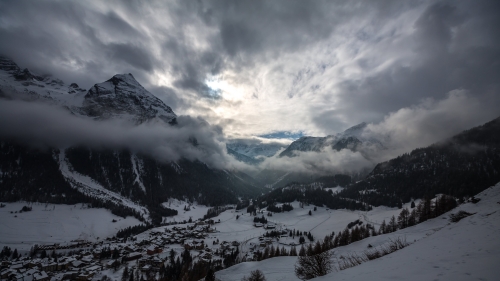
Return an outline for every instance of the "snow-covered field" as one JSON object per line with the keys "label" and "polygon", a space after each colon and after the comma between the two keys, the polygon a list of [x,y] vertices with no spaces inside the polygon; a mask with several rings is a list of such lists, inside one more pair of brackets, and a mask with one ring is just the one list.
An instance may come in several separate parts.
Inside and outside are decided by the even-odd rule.
{"label": "snow-covered field", "polygon": [[[315,280],[498,280],[498,271],[496,267],[500,262],[500,183],[475,197],[482,199],[477,204],[467,203],[439,217],[415,226],[392,233],[368,238],[346,246],[334,249],[337,257],[351,253],[361,253],[366,250],[369,244],[376,247],[401,237],[411,244],[407,247],[394,253],[349,269],[331,273]],[[6,245],[19,250],[29,250],[33,244],[64,243],[76,239],[98,241],[115,234],[120,229],[141,223],[134,218],[123,219],[113,215],[106,209],[87,209],[81,204],[73,205],[33,204],[33,211],[19,213],[25,202],[16,203],[6,203],[6,207],[0,209],[0,247]],[[330,210],[323,207],[305,206],[301,208],[298,202],[292,202],[294,210],[283,213],[274,213],[271,217],[265,216],[269,222],[276,224],[277,229],[293,229],[305,232],[311,232],[316,239],[322,239],[333,232],[337,233],[345,228],[347,224],[359,219],[365,223],[375,224],[376,230],[381,222],[399,214],[399,208],[378,207],[369,212],[342,210]],[[263,228],[255,227],[253,221],[254,217],[246,213],[246,209],[238,211],[230,208],[214,218],[216,232],[211,233],[203,240],[207,246],[216,249],[220,245],[213,245],[214,241],[240,241],[240,258],[251,251],[252,244],[258,248],[259,236],[267,231]],[[269,281],[276,280],[299,280],[293,272],[297,257],[277,257],[258,262],[244,262],[216,273],[221,281],[238,280],[249,275],[252,270],[260,269]],[[177,200],[171,200],[163,205],[178,210],[179,214],[173,217],[169,217],[167,221],[197,220],[205,215],[209,207],[192,203],[188,212],[183,208],[190,203]],[[449,214],[463,210],[475,214],[456,223],[449,223]],[[289,243],[298,244],[298,238],[287,237],[274,242],[274,246],[290,248]],[[180,225],[171,225],[152,229],[136,236],[140,241],[154,231],[163,232],[165,228],[172,228]],[[174,249],[179,255],[183,248],[181,244],[170,244],[160,256],[168,255],[168,249]],[[192,249],[192,254],[196,258],[198,253]],[[118,222],[112,223],[113,218]]]}
{"label": "snow-covered field", "polygon": [[[376,236],[343,247],[335,248],[337,256],[351,252],[361,253],[367,249],[368,244],[375,246],[383,244],[398,237],[404,237],[411,245],[406,248],[376,260],[370,261],[355,267],[337,272],[333,272],[328,275],[314,280],[494,280],[498,280],[499,276],[498,266],[500,259],[500,183],[488,189],[476,196],[482,200],[476,204],[466,203],[448,213],[427,222],[389,234]],[[250,271],[258,269],[262,271],[268,280],[299,280],[294,273],[295,257],[279,257],[257,262],[245,262],[215,273],[222,281],[239,280],[244,276],[248,276]],[[379,221],[400,211],[386,208],[379,208],[364,214],[368,220]],[[311,231],[315,236],[320,237],[320,232],[327,232],[343,225],[330,218]],[[450,213],[457,213],[460,209],[475,214],[456,223],[450,223],[448,219]],[[316,224],[321,220],[301,220],[300,217],[287,223],[306,228]],[[347,212],[342,216],[340,211],[331,212],[340,221],[348,222],[352,218],[356,218],[356,214]],[[291,212],[299,212],[303,211],[295,209]],[[272,217],[278,219],[278,214]]]}
{"label": "snow-covered field", "polygon": [[[178,215],[163,218],[168,222],[181,222],[185,220],[188,221],[190,217],[194,221],[203,218],[207,213],[209,207],[203,205],[199,205],[196,203],[190,203],[186,201],[171,198],[169,201],[163,203],[162,205],[165,207],[176,210],[178,211]],[[189,211],[185,211],[184,208],[189,205]]]}
{"label": "snow-covered field", "polygon": [[[32,211],[19,213],[23,206],[27,206],[27,203],[19,202],[14,203],[2,203],[7,206],[0,208],[0,247],[7,246],[21,250],[29,250],[33,244],[64,243],[76,239],[82,239],[94,241],[115,235],[118,230],[126,227],[136,225],[142,223],[135,218],[129,216],[125,219],[114,215],[108,210],[100,208],[82,208],[82,204],[73,205],[49,204],[48,205],[36,203],[32,205]],[[116,219],[115,223],[111,222]]]}

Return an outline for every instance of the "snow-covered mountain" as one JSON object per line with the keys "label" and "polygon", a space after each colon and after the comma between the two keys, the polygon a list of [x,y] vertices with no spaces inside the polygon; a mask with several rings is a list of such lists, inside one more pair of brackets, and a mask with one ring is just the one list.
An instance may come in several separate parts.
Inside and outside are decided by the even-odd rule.
{"label": "snow-covered mountain", "polygon": [[[59,203],[70,203],[89,202],[109,208],[118,215],[134,215],[139,218],[161,220],[162,216],[170,215],[172,211],[161,207],[161,203],[171,198],[194,200],[207,205],[217,205],[237,202],[237,197],[260,194],[259,189],[250,177],[242,173],[215,169],[199,161],[190,161],[182,158],[175,162],[160,161],[150,156],[140,154],[120,148],[97,149],[83,146],[73,147],[50,147],[44,150],[34,150],[25,144],[6,139],[0,139],[0,201],[13,201],[22,200]],[[36,74],[26,69],[22,70],[12,61],[6,58],[0,58],[0,101],[10,99],[41,102],[65,109],[77,117],[100,122],[104,120],[125,120],[137,125],[146,122],[157,123],[161,126],[177,126],[176,116],[172,109],[148,91],[130,74],[119,74],[104,82],[96,84],[88,91],[81,89],[76,83],[67,84],[56,78]]]}
{"label": "snow-covered mountain", "polygon": [[326,148],[329,147],[337,151],[344,149],[348,149],[352,151],[359,151],[363,153],[365,149],[378,149],[376,150],[384,149],[384,145],[379,140],[369,137],[364,136],[363,133],[367,126],[367,123],[363,122],[348,129],[343,132],[332,135],[329,135],[325,137],[313,137],[305,136],[291,143],[280,155],[280,157],[286,156],[293,157],[297,151],[307,152],[309,151],[320,152]]}
{"label": "snow-covered mountain", "polygon": [[227,143],[227,147],[236,152],[243,155],[253,158],[260,157],[258,156],[270,157],[274,156],[279,150],[285,148],[286,145],[279,143],[272,143],[254,142],[250,142],[243,140],[235,140]]}
{"label": "snow-covered mountain", "polygon": [[137,124],[145,122],[156,122],[175,123],[176,115],[169,106],[165,105],[161,100],[149,92],[130,74],[117,74],[107,81],[96,84],[87,91],[80,88],[75,82],[68,85],[56,78],[34,74],[27,69],[22,70],[11,60],[0,56],[0,89],[3,95],[7,97],[29,100],[38,100],[65,107],[75,115],[99,120],[112,119],[119,119],[131,121]]}
{"label": "snow-covered mountain", "polygon": [[122,118],[126,118],[130,119],[136,123],[142,123],[148,121],[162,121],[168,123],[175,123],[176,115],[169,106],[165,105],[162,101],[142,87],[130,73],[128,74],[119,74],[102,83],[95,84],[87,93],[84,97],[81,111],[88,116],[94,117],[99,119]]}

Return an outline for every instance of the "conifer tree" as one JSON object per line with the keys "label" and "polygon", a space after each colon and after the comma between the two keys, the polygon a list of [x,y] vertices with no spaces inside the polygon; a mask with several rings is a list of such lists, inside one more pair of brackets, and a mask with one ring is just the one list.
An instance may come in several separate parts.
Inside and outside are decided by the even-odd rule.
{"label": "conifer tree", "polygon": [[129,271],[128,266],[125,266],[124,271],[123,270],[121,281],[128,281],[129,277]]}
{"label": "conifer tree", "polygon": [[386,224],[385,220],[383,220],[380,226],[379,230],[379,234],[383,234],[387,233],[386,230],[387,226],[386,228]]}
{"label": "conifer tree", "polygon": [[397,229],[397,224],[394,214],[391,218],[390,222],[389,220],[389,226],[388,224],[390,231],[391,232],[395,232]]}
{"label": "conifer tree", "polygon": [[304,245],[302,245],[299,251],[299,256],[304,256],[306,255],[306,251]]}

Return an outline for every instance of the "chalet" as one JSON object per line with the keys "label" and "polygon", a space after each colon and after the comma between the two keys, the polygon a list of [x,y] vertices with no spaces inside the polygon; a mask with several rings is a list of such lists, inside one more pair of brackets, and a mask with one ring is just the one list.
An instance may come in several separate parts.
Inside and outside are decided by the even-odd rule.
{"label": "chalet", "polygon": [[53,263],[46,263],[41,265],[41,268],[42,270],[50,272],[58,270],[57,269],[57,263],[51,262]]}
{"label": "chalet", "polygon": [[94,274],[89,272],[83,272],[85,273],[80,273],[76,278],[77,281],[87,281],[91,280]]}
{"label": "chalet", "polygon": [[33,259],[29,262],[28,267],[32,268],[40,265],[41,261],[41,259]]}
{"label": "chalet", "polygon": [[91,255],[87,255],[83,257],[82,256],[81,261],[85,263],[89,263],[93,261],[93,256]]}
{"label": "chalet", "polygon": [[138,259],[142,257],[142,254],[138,252],[134,252],[130,253],[122,259],[125,261],[129,261]]}
{"label": "chalet", "polygon": [[101,256],[102,250],[100,249],[95,249],[93,252],[93,257],[97,259],[98,258]]}
{"label": "chalet", "polygon": [[72,267],[77,268],[81,268],[87,265],[85,264],[87,263],[77,260],[76,260],[72,262],[71,265]]}
{"label": "chalet", "polygon": [[78,273],[77,271],[69,271],[62,274],[62,279],[67,280],[75,280],[79,274]]}
{"label": "chalet", "polygon": [[108,268],[112,268],[116,267],[120,265],[120,262],[117,260],[110,260],[112,261],[108,261],[106,264],[107,269]]}
{"label": "chalet", "polygon": [[33,281],[47,281],[49,280],[49,276],[48,275],[45,271],[40,271],[42,272],[34,273],[33,276]]}
{"label": "chalet", "polygon": [[152,266],[148,264],[142,267],[141,268],[140,270],[143,272],[149,272],[152,268]]}
{"label": "chalet", "polygon": [[3,279],[8,279],[9,277],[10,276],[16,273],[16,271],[12,269],[6,269],[0,272],[0,278]]}
{"label": "chalet", "polygon": [[162,252],[163,250],[159,247],[156,246],[156,247],[152,245],[153,246],[148,247],[146,250],[147,254],[150,255],[158,254]]}
{"label": "chalet", "polygon": [[17,263],[13,263],[10,267],[10,269],[16,270],[17,271],[22,268],[23,268],[23,264],[19,262]]}

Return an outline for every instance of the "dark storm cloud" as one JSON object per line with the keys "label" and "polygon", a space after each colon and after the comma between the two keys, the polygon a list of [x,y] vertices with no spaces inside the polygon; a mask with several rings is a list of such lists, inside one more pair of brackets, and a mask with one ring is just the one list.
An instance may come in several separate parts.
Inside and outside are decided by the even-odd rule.
{"label": "dark storm cloud", "polygon": [[361,80],[347,80],[341,83],[340,94],[341,106],[333,111],[326,111],[314,118],[316,124],[326,130],[338,128],[335,120],[341,120],[343,116],[350,116],[349,112],[356,111],[355,123],[366,120],[379,120],[389,112],[416,104],[427,98],[432,98],[437,100],[446,99],[447,93],[457,89],[467,89],[468,94],[481,101],[500,105],[500,83],[497,76],[500,71],[500,37],[496,27],[500,25],[500,5],[491,1],[459,2],[443,2],[433,4],[426,8],[414,24],[415,31],[410,38],[414,42],[411,46],[415,61],[410,65],[406,62],[399,62],[379,73]]}
{"label": "dark storm cloud", "polygon": [[203,15],[207,22],[218,27],[224,49],[230,56],[267,53],[277,54],[282,50],[292,50],[299,49],[305,45],[314,43],[318,40],[326,39],[334,29],[336,24],[346,16],[336,12],[333,6],[340,11],[348,12],[339,0],[334,6],[325,1],[308,2],[304,1],[211,1],[202,3],[206,5],[206,10],[209,14]]}
{"label": "dark storm cloud", "polygon": [[[469,98],[491,112],[500,105],[498,74],[500,70],[499,1],[389,1],[169,1],[128,2],[24,1],[0,2],[0,52],[14,59],[20,66],[51,73],[67,82],[75,82],[87,89],[95,83],[107,80],[116,73],[132,73],[150,90],[161,97],[175,109],[195,109],[214,118],[210,122],[230,125],[234,135],[251,126],[260,130],[253,134],[264,134],[276,131],[301,131],[327,135],[363,121],[378,123],[402,109],[427,108],[420,106],[430,99],[437,104],[448,99],[450,91],[465,90]],[[237,87],[254,89],[252,99],[228,100],[229,93],[207,87],[207,78],[219,75]],[[230,110],[237,108],[240,114],[221,116],[213,113],[217,107]],[[482,113],[470,112],[471,119],[478,120]],[[282,100],[265,100],[270,95]],[[428,126],[416,126],[424,130]]]}
{"label": "dark storm cloud", "polygon": [[133,45],[113,43],[106,45],[106,49],[109,54],[111,60],[119,60],[124,61],[137,68],[142,70],[149,71],[153,70],[153,64],[149,53],[145,50],[139,47],[133,46]]}
{"label": "dark storm cloud", "polygon": [[[90,10],[79,2],[21,1],[0,4],[0,14],[3,18],[0,27],[0,36],[5,39],[0,41],[0,52],[16,61],[21,67],[27,67],[38,72],[49,73],[68,82],[76,82],[87,89],[96,82],[105,80],[117,73],[134,72],[139,76],[145,71],[152,71],[154,66],[152,57],[149,49],[142,47],[147,42],[146,37],[139,32],[122,18],[113,12],[102,13],[95,10]],[[106,41],[111,37],[115,41]]]}

